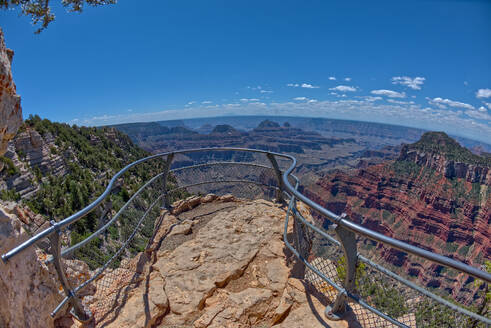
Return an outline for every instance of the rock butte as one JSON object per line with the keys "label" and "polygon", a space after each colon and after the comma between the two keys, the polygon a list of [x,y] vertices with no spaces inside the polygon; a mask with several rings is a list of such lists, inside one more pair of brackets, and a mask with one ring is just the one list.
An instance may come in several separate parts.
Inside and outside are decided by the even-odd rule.
{"label": "rock butte", "polygon": [[[354,221],[380,233],[455,259],[474,266],[479,266],[479,258],[489,259],[491,255],[491,210],[491,198],[482,196],[479,200],[468,197],[474,185],[480,187],[480,195],[487,195],[491,182],[491,170],[487,166],[456,162],[434,153],[409,150],[404,146],[398,160],[417,164],[421,177],[415,178],[396,174],[388,162],[348,172],[336,171],[320,179],[305,190],[305,194],[312,200],[336,213],[346,213]],[[468,305],[477,297],[475,285],[468,289],[468,276],[464,275],[441,277],[438,272],[444,267],[428,261],[414,261],[403,252],[390,248],[386,248],[379,244],[376,253],[404,273],[418,278],[420,285],[445,289],[458,301]],[[456,188],[448,188],[446,184],[458,179],[466,191],[464,196],[455,196]],[[425,169],[432,169],[436,183],[428,183],[423,174]],[[451,250],[445,248],[450,241],[457,249]],[[455,215],[456,211],[461,213],[457,220]]]}

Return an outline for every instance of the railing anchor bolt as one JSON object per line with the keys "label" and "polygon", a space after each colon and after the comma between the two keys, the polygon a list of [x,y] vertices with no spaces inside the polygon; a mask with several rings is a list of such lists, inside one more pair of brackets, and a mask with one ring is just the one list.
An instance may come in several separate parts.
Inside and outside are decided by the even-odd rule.
{"label": "railing anchor bolt", "polygon": [[346,302],[348,297],[346,291],[342,291],[337,297],[335,302],[331,305],[326,306],[326,308],[324,314],[326,318],[332,321],[338,321],[343,319],[347,313],[347,308],[349,307]]}

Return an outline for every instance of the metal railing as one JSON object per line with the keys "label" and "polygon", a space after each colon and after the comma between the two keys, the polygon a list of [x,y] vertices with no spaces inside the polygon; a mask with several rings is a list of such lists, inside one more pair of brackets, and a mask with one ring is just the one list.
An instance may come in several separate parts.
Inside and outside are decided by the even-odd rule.
{"label": "metal railing", "polygon": [[[51,221],[50,227],[1,256],[5,266],[12,257],[45,239],[49,238],[51,255],[46,261],[54,266],[65,295],[63,300],[52,312],[53,317],[69,302],[74,317],[83,322],[93,319],[89,304],[95,302],[83,294],[91,284],[97,284],[96,289],[107,288],[117,279],[121,279],[120,261],[131,257],[140,248],[131,246],[138,240],[148,247],[161,207],[170,208],[172,194],[180,190],[214,186],[219,191],[218,185],[228,186],[223,190],[234,191],[237,184],[246,184],[275,191],[276,202],[288,202],[284,238],[285,244],[306,268],[304,279],[319,292],[326,295],[330,304],[326,310],[326,316],[333,320],[342,318],[351,307],[366,327],[385,326],[376,320],[382,318],[384,323],[400,327],[432,326],[433,322],[413,304],[424,304],[426,310],[435,304],[435,312],[441,308],[454,310],[454,316],[465,318],[453,321],[471,327],[491,324],[489,317],[481,313],[477,313],[446,299],[387,269],[358,253],[357,245],[365,238],[425,260],[436,263],[481,280],[486,284],[491,282],[491,274],[447,257],[433,253],[368,229],[349,220],[344,214],[336,215],[309,199],[298,190],[299,181],[292,173],[296,166],[296,159],[292,156],[254,149],[232,148],[204,148],[158,154],[150,156],[129,164],[113,176],[105,190],[94,202],[78,212],[61,221]],[[74,245],[62,248],[60,237],[69,232],[73,225],[110,199],[111,192],[132,168],[154,160],[163,161],[163,171],[143,183],[113,216],[84,239]],[[74,286],[67,277],[64,260],[76,257],[93,243],[103,240],[110,229],[121,238],[116,242],[112,238],[105,247],[108,255],[95,264],[91,276]],[[366,286],[390,290],[394,298],[398,297],[394,291],[402,292],[406,302],[411,301],[411,305],[395,311],[380,303]],[[334,230],[327,231],[305,218],[298,209],[297,202],[302,202],[315,214],[332,221]],[[288,236],[287,227],[293,216],[293,236]],[[266,197],[255,189],[250,189],[250,195]],[[169,182],[171,176],[182,176],[175,184]],[[228,179],[223,177],[229,173],[242,176]],[[330,254],[317,256],[319,249]],[[251,172],[243,174],[244,168],[249,168]],[[241,167],[241,171],[234,171],[233,167]],[[222,160],[225,151],[228,161]],[[375,277],[383,277],[374,283]],[[202,181],[198,181],[197,176],[203,177]],[[211,171],[211,177],[204,178]],[[109,302],[105,296],[103,302]],[[394,282],[387,286],[389,280]]]}

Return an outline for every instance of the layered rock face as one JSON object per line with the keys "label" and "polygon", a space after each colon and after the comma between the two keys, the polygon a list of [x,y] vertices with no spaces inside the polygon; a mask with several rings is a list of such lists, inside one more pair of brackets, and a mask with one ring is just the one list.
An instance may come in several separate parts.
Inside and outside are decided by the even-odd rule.
{"label": "layered rock face", "polygon": [[399,158],[400,161],[407,161],[415,163],[420,166],[424,166],[432,169],[440,173],[447,178],[457,178],[466,180],[467,182],[491,185],[491,168],[477,164],[473,164],[460,161],[450,160],[438,154],[417,150],[408,149],[406,146],[402,151]]}
{"label": "layered rock face", "polygon": [[[444,152],[421,150],[409,145],[403,148],[398,160],[368,167],[350,172],[335,172],[321,179],[306,191],[310,198],[336,213],[347,213],[350,219],[382,234],[402,240],[425,249],[451,257],[477,267],[491,257],[491,198],[489,178],[490,167],[476,159],[462,158],[458,161]],[[470,304],[476,292],[472,279],[432,263],[411,257],[400,251],[385,247],[380,244],[365,241],[359,245],[373,256],[381,256],[402,273],[417,279],[424,285],[445,290],[459,300]]]}
{"label": "layered rock face", "polygon": [[3,178],[0,182],[0,189],[6,189],[14,191],[22,197],[28,197],[38,190],[39,183],[36,183],[36,178],[34,174],[33,169],[39,170],[40,176],[54,175],[55,176],[64,176],[68,171],[64,159],[59,153],[59,148],[55,143],[55,139],[50,133],[46,133],[43,138],[35,129],[28,128],[18,134],[9,142],[5,157],[11,159],[13,164],[19,171],[15,174],[3,174]]}
{"label": "layered rock face", "polygon": [[[14,54],[12,50],[6,48],[4,36],[2,29],[0,27],[0,155],[4,154],[7,148],[8,141],[13,138],[18,129],[22,123],[22,112],[20,102],[20,96],[16,94],[16,88],[12,77],[11,66]],[[0,171],[2,168],[4,163],[0,163]]]}

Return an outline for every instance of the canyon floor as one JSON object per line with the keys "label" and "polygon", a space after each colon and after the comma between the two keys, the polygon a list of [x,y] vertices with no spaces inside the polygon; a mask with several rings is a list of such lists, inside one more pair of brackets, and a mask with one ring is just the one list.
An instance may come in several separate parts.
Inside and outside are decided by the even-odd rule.
{"label": "canyon floor", "polygon": [[[325,306],[335,298],[335,292],[319,294],[309,282],[308,276],[295,261],[283,242],[285,211],[280,205],[264,200],[241,200],[228,196],[217,197],[208,195],[203,197],[194,197],[177,205],[172,214],[166,211],[162,213],[153,241],[148,250],[107,275],[112,277],[111,282],[98,289],[88,302],[96,320],[96,327],[319,327],[373,327],[373,322],[382,327],[391,327],[389,323],[362,309],[357,308],[342,321],[328,321],[324,315]],[[292,234],[292,226],[287,233]]]}

